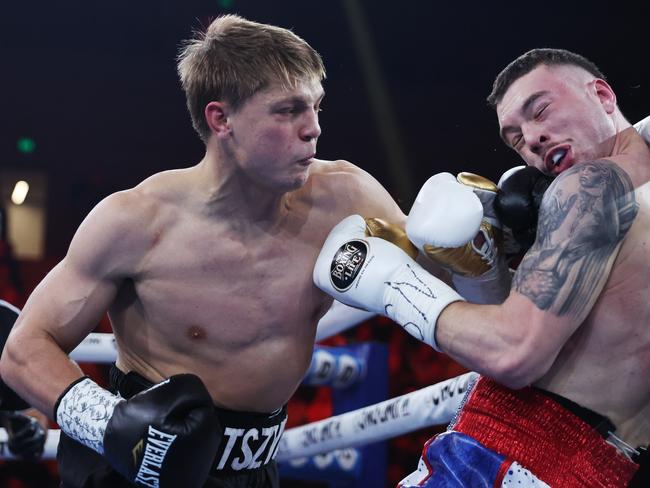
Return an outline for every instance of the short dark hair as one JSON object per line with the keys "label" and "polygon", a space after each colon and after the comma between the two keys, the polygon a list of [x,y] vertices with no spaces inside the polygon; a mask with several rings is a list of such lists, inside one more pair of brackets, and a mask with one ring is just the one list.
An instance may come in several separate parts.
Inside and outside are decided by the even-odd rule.
{"label": "short dark hair", "polygon": [[606,79],[604,75],[594,63],[581,55],[563,49],[543,48],[537,48],[529,51],[523,54],[510,63],[499,73],[494,82],[492,90],[490,94],[487,98],[488,104],[494,108],[500,103],[505,93],[512,84],[516,80],[527,74],[540,65],[572,65],[580,67],[586,70],[597,78]]}

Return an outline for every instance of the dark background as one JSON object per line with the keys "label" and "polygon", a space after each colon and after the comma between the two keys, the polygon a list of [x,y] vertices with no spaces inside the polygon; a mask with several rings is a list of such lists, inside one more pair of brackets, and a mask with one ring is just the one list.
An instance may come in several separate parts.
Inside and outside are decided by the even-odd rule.
{"label": "dark background", "polygon": [[[626,116],[633,122],[650,112],[647,18],[632,2],[521,2],[509,4],[488,2],[303,0],[297,1],[241,0],[36,1],[4,2],[0,8],[0,167],[44,169],[49,177],[47,256],[62,256],[81,218],[106,194],[132,186],[153,172],[195,164],[203,156],[203,146],[193,131],[177,79],[174,60],[180,41],[221,13],[234,12],[251,19],[291,28],[315,47],[324,57],[328,73],[318,157],[329,159],[347,159],[375,174],[407,211],[420,185],[434,172],[470,170],[495,178],[505,169],[517,163],[516,156],[505,148],[498,137],[495,116],[484,100],[498,71],[516,56],[533,47],[562,47],[581,53],[594,61],[608,76]],[[391,170],[385,134],[380,136],[378,112],[373,108],[345,5],[359,6],[377,62],[378,74],[372,78],[383,84],[386,96],[379,107],[389,123],[393,147],[401,148],[402,157]],[[34,154],[19,154],[15,142],[24,135],[33,138],[37,144]]]}

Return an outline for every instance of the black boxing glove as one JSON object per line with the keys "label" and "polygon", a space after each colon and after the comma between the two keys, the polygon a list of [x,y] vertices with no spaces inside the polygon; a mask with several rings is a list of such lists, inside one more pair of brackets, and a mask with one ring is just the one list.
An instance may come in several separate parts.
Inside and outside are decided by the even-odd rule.
{"label": "black boxing glove", "polygon": [[12,454],[22,459],[32,461],[38,459],[42,455],[47,435],[44,429],[39,422],[35,418],[16,412],[11,412],[5,411],[0,413],[0,422],[7,432],[8,438],[7,445]]}
{"label": "black boxing glove", "polygon": [[536,168],[529,166],[519,166],[507,171],[501,178],[498,185],[499,189],[494,204],[495,213],[502,224],[506,229],[506,238],[509,230],[517,248],[506,251],[513,254],[526,252],[535,242],[539,208],[545,192],[552,182],[553,178],[544,174]]}
{"label": "black boxing glove", "polygon": [[113,468],[137,486],[168,488],[179,487],[198,488],[203,486],[213,463],[221,440],[221,427],[215,414],[212,399],[201,380],[193,374],[180,374],[172,377],[126,400],[105,390],[88,378],[82,378],[71,385],[61,396],[55,406],[56,419],[64,433],[81,443],[104,455]]}

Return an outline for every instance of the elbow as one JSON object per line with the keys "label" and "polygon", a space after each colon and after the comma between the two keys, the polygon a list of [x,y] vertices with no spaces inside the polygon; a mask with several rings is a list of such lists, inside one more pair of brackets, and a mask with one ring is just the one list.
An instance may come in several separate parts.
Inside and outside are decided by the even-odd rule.
{"label": "elbow", "polygon": [[25,359],[21,353],[21,349],[15,346],[10,338],[7,342],[0,358],[0,376],[5,383],[13,389],[20,385],[21,381],[21,372],[25,369],[21,366],[25,363]]}
{"label": "elbow", "polygon": [[548,370],[552,362],[546,361],[541,357],[537,351],[532,351],[526,348],[521,348],[512,351],[512,354],[502,358],[496,365],[487,375],[499,383],[511,389],[516,390],[529,386],[541,378]]}

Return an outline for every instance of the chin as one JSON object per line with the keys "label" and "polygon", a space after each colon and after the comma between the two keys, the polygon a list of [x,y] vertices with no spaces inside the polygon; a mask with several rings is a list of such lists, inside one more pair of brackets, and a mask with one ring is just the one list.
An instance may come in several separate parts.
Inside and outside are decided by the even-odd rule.
{"label": "chin", "polygon": [[306,173],[295,177],[292,182],[290,182],[291,187],[292,190],[296,190],[304,186],[306,183],[308,179],[308,173]]}
{"label": "chin", "polygon": [[303,178],[299,179],[296,179],[291,186],[287,191],[293,191],[297,190],[301,188],[305,185],[306,181],[306,178],[302,179]]}

